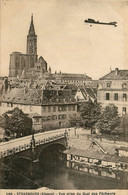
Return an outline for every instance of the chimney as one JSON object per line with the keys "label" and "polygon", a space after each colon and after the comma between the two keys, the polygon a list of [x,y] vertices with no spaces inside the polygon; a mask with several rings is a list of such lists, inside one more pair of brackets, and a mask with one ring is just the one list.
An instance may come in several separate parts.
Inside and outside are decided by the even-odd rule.
{"label": "chimney", "polygon": [[118,68],[115,68],[115,74],[118,75],[118,70],[119,72]]}

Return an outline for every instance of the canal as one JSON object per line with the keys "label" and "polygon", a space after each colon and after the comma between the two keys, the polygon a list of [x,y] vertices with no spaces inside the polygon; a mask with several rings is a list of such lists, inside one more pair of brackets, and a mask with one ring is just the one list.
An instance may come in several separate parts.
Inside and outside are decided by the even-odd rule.
{"label": "canal", "polygon": [[53,163],[52,166],[48,165],[48,164],[45,166],[41,164],[37,166],[36,170],[30,170],[33,171],[34,175],[32,176],[23,169],[22,171],[21,166],[20,167],[20,172],[17,170],[11,169],[11,170],[5,166],[5,169],[3,173],[2,184],[1,188],[10,189],[8,188],[17,189],[35,189],[43,187],[47,187],[48,188],[58,190],[65,189],[70,189],[74,190],[79,189],[83,190],[106,189],[128,189],[128,174],[123,172],[119,173],[109,173],[108,171],[104,171],[104,175],[102,173],[103,171],[99,170],[95,170],[91,169],[91,170],[84,167],[74,166],[67,164],[67,162],[63,162],[59,163]]}
{"label": "canal", "polygon": [[[92,189],[124,189],[128,188],[127,178],[128,176],[126,173],[115,174],[115,178],[113,175],[112,177],[112,173],[108,174],[110,173],[106,171],[103,172],[106,173],[103,177],[101,173],[104,171],[100,171],[100,175],[94,175],[94,173],[93,169],[87,169],[88,168],[83,169],[80,167],[78,165],[72,168],[71,169],[72,166],[71,165],[67,167],[67,163],[65,162],[62,163],[58,165],[60,166],[54,166],[50,171],[46,171],[43,175],[40,171],[40,178],[35,181],[41,186],[44,186],[53,189],[70,189],[74,190],[81,189],[87,189],[85,190]],[[97,173],[99,173],[99,170],[97,170]]]}

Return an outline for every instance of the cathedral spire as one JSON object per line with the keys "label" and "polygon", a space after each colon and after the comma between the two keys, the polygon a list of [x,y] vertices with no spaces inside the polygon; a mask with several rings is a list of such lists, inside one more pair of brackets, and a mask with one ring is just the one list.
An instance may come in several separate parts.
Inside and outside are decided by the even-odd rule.
{"label": "cathedral spire", "polygon": [[37,34],[36,36],[34,26],[33,17],[33,13],[31,16],[31,19],[29,31],[27,37],[27,54],[32,54],[37,55]]}
{"label": "cathedral spire", "polygon": [[31,16],[31,21],[28,35],[31,35],[29,36],[34,35],[35,35],[34,23],[33,20],[33,13]]}
{"label": "cathedral spire", "polygon": [[33,21],[33,12],[31,16],[31,21]]}

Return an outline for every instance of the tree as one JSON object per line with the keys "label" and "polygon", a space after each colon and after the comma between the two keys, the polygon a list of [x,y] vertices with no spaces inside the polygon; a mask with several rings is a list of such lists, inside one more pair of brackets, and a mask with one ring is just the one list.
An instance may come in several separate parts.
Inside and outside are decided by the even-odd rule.
{"label": "tree", "polygon": [[14,109],[3,114],[2,119],[3,117],[3,122],[2,126],[5,130],[7,135],[8,133],[8,132],[12,134],[13,134],[14,137],[14,134],[18,137],[22,135],[23,136],[31,134],[32,130],[32,119],[28,117],[28,115],[24,113],[23,112],[23,111],[18,108],[14,108]]}
{"label": "tree", "polygon": [[101,104],[96,102],[93,102],[95,103],[88,101],[90,102],[87,102],[81,105],[79,109],[80,113],[80,117],[72,117],[70,121],[70,123],[74,126],[78,126],[76,125],[82,126],[86,128],[90,128],[91,129],[91,133],[92,132],[96,122],[99,120],[99,117],[101,113]]}
{"label": "tree", "polygon": [[81,121],[81,117],[77,116],[71,116],[70,119],[70,123],[72,127],[74,127],[78,125],[81,126],[82,122]]}
{"label": "tree", "polygon": [[119,127],[120,119],[119,121],[118,108],[113,104],[108,104],[110,105],[106,106],[101,114],[99,119],[97,123],[96,122],[96,126],[101,132],[102,133],[112,133],[115,129],[118,125]]}
{"label": "tree", "polygon": [[90,128],[91,129],[91,133],[92,131],[95,126],[95,125],[98,121],[101,114],[102,109],[101,108],[101,104],[96,102],[92,103],[94,102],[89,102],[85,103],[82,107],[81,112],[81,116],[84,127]]}
{"label": "tree", "polygon": [[125,114],[127,115],[122,115],[124,116],[120,117],[120,123],[118,129],[117,127],[117,131],[121,134],[124,135],[127,140],[128,138],[128,114]]}

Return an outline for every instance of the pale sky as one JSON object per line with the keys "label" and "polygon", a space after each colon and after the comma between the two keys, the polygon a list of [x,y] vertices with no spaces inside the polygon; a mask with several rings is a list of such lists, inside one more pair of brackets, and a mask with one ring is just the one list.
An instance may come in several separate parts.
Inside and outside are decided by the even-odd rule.
{"label": "pale sky", "polygon": [[[52,69],[52,72],[59,71],[70,73],[85,73],[94,79],[98,79],[108,73],[109,73],[110,69],[114,69],[117,67],[120,69],[128,69],[128,1],[104,0],[32,0],[1,0],[1,54],[0,63],[2,76],[8,75],[9,62],[10,54],[15,51],[26,53],[26,43],[27,35],[30,24],[31,15],[33,12],[35,29],[37,36],[38,56],[42,55]],[[94,25],[84,24],[84,20],[92,17],[93,19],[105,22],[110,22],[117,21],[117,27],[112,26]]]}

